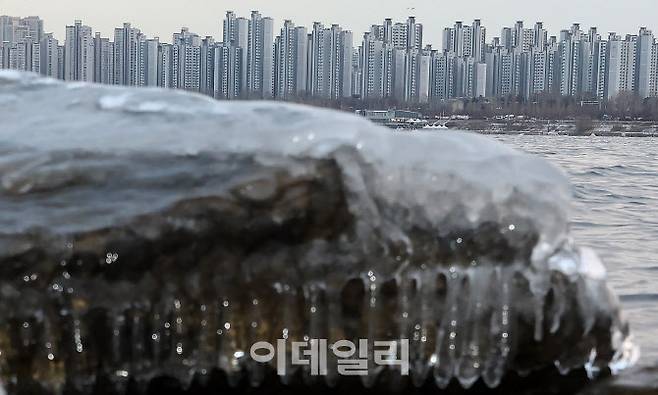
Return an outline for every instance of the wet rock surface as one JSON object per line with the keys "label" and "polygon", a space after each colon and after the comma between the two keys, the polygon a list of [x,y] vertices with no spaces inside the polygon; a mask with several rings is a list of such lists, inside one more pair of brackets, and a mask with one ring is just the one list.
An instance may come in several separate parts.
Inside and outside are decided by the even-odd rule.
{"label": "wet rock surface", "polygon": [[[569,237],[568,222],[569,185],[561,172],[539,159],[524,155],[479,136],[454,132],[399,135],[383,130],[355,117],[303,107],[273,103],[219,103],[179,92],[63,84],[5,71],[0,74],[0,97],[4,103],[0,147],[0,381],[10,393],[209,393],[217,390],[274,393],[345,390],[364,387],[371,391],[406,392],[465,391],[575,393],[592,378],[622,371],[637,359],[616,298],[605,285],[605,270],[593,251],[579,249]],[[410,376],[402,376],[398,368],[375,366],[370,353],[367,375],[356,379],[339,376],[336,358],[329,354],[326,374],[316,378],[307,368],[288,365],[286,375],[274,376],[273,365],[253,362],[248,351],[255,342],[300,341],[311,339],[370,341],[409,339]]]}

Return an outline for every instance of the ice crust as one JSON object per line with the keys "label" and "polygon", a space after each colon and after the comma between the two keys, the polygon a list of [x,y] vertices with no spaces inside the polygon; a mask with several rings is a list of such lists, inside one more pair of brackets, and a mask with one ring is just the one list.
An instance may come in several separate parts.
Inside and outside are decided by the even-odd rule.
{"label": "ice crust", "polygon": [[[299,330],[291,338],[328,334],[345,323],[331,321],[340,314],[339,293],[351,279],[359,279],[365,292],[359,336],[378,337],[387,316],[396,323],[396,331],[383,336],[411,339],[412,381],[419,386],[430,376],[443,389],[455,378],[467,389],[479,379],[494,388],[515,365],[520,322],[532,321],[535,342],[562,331],[565,316],[582,322],[584,345],[593,342],[585,353],[566,353],[552,361],[562,372],[584,367],[593,378],[603,369],[619,371],[638,359],[616,299],[605,284],[605,268],[593,251],[579,249],[570,238],[568,216],[571,187],[563,172],[538,158],[514,150],[479,135],[452,131],[399,133],[380,128],[362,118],[338,112],[275,102],[218,102],[199,95],[156,89],[139,89],[62,83],[21,73],[0,70],[0,263],[7,265],[36,246],[35,237],[54,251],[78,248],[70,241],[77,235],[130,224],[137,218],[159,215],[181,202],[228,195],[226,184],[241,185],[241,196],[256,206],[270,199],[276,186],[268,174],[253,179],[240,173],[244,157],[259,168],[283,168],[292,177],[315,177],[319,160],[336,163],[353,226],[334,245],[319,238],[301,249],[294,277],[282,272],[265,282],[258,273],[274,276],[256,256],[241,264],[255,268],[243,281],[272,287],[283,321],[267,337]],[[100,306],[112,313],[115,354],[132,349],[130,362],[114,355],[109,369],[119,386],[129,374],[145,379],[164,372],[186,381],[215,367],[236,375],[246,368],[255,386],[263,379],[262,367],[248,360],[248,340],[257,340],[257,331],[234,328],[244,320],[259,327],[268,325],[267,313],[257,307],[258,297],[248,309],[241,297],[220,290],[204,302],[179,297],[175,287],[163,284],[159,304],[147,302],[155,286],[144,279],[117,285],[114,291],[102,275],[77,279],[67,273],[65,258],[59,272],[44,264],[34,268],[19,266],[13,277],[0,277],[1,321],[24,320],[28,325],[18,337],[34,344],[39,353],[31,368],[38,382],[57,393],[67,379],[84,388],[91,379],[84,362],[90,328],[85,329],[82,314]],[[0,374],[6,384],[17,380],[10,359],[12,343],[7,328],[0,328]],[[171,322],[173,330],[153,332],[152,342],[134,338],[125,346],[123,332],[160,327]],[[70,335],[78,356],[59,357],[56,337]],[[388,310],[380,293],[389,280],[396,284],[396,310]],[[182,346],[157,357],[139,354],[159,347],[165,332],[169,343]],[[53,321],[42,305],[61,300],[68,293],[61,316]],[[315,312],[300,320],[292,309],[297,300]],[[600,335],[587,336],[607,323],[611,342],[602,345]],[[70,322],[70,332],[52,329],[63,316]],[[363,383],[370,386],[381,372],[373,369]],[[123,261],[108,251],[109,266]],[[431,250],[433,238],[450,241]],[[158,230],[145,227],[139,231],[157,236]],[[58,272],[45,281],[39,281],[41,274]],[[327,383],[339,379],[331,368]],[[437,302],[437,286],[446,292]],[[197,226],[192,222],[177,224],[182,228]],[[189,267],[190,280],[200,275]],[[215,334],[219,336],[212,347],[207,345]],[[185,309],[196,310],[192,320]]]}

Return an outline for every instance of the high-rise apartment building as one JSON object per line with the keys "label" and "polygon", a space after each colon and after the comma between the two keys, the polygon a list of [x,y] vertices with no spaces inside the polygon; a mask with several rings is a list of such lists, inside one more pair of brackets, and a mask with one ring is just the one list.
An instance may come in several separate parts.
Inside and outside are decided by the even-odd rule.
{"label": "high-rise apartment building", "polygon": [[141,50],[141,43],[143,36],[140,30],[132,27],[130,23],[124,23],[122,27],[114,29],[114,59],[115,63],[114,70],[114,84],[134,86],[138,84],[139,79],[138,62],[139,51]]}
{"label": "high-rise apartment building", "polygon": [[94,82],[106,84],[115,84],[115,72],[114,68],[115,64],[115,54],[114,43],[107,38],[101,37],[100,33],[96,33],[94,40]]}
{"label": "high-rise apartment building", "polygon": [[66,26],[66,38],[64,46],[64,80],[93,82],[94,72],[94,52],[92,30],[89,26],[83,25],[81,21],[75,21],[74,25]]}
{"label": "high-rise apartment building", "polygon": [[252,11],[249,23],[247,56],[246,69],[247,77],[246,81],[248,96],[254,98],[268,99],[274,97],[274,24],[272,19],[264,17],[257,11]]}

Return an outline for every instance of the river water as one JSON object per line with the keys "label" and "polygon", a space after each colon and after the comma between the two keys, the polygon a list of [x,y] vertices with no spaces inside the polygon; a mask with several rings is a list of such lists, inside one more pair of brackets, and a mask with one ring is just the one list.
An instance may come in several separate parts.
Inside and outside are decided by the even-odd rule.
{"label": "river water", "polygon": [[507,135],[494,137],[507,144],[530,153],[540,155],[567,171],[574,186],[575,201],[572,214],[574,235],[580,245],[588,246],[597,250],[607,266],[610,284],[620,297],[635,338],[642,351],[642,364],[658,364],[658,138],[587,137],[555,136]]}

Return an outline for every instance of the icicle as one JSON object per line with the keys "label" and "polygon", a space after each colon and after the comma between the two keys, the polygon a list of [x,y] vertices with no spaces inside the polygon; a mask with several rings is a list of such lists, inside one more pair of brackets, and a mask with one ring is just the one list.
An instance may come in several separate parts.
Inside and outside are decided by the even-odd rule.
{"label": "icicle", "polygon": [[[290,284],[277,284],[275,288],[279,296],[281,303],[279,304],[281,321],[279,321],[277,338],[285,341],[285,370],[284,374],[280,376],[283,384],[291,384],[293,377],[299,368],[299,365],[292,363],[291,353],[293,341],[298,341],[298,337],[302,330],[296,324],[299,318],[298,316],[299,312],[294,308],[297,306],[296,291]],[[278,353],[282,351],[277,348]]]}
{"label": "icicle", "polygon": [[[328,311],[327,315],[328,325],[328,346],[334,345],[337,341],[345,339],[343,324],[341,302],[341,289],[334,283],[327,287],[327,305]],[[325,381],[328,386],[332,388],[336,386],[340,378],[337,368],[337,357],[330,351],[327,355],[327,373],[325,377]]]}
{"label": "icicle", "polygon": [[431,371],[436,363],[437,336],[438,332],[437,323],[437,319],[445,310],[446,299],[442,298],[446,295],[441,294],[437,288],[438,275],[439,271],[433,269],[423,270],[421,282],[420,304],[421,308],[421,342],[420,353],[418,362],[423,371],[418,375],[419,383],[421,378],[425,382]]}
{"label": "icicle", "polygon": [[583,322],[583,335],[589,334],[596,322],[596,315],[599,308],[593,300],[592,302],[591,288],[599,284],[592,284],[593,280],[589,280],[585,278],[579,278],[576,283],[577,289],[577,299]]}
{"label": "icicle", "polygon": [[418,344],[414,339],[414,326],[416,310],[414,306],[416,302],[416,287],[418,279],[416,275],[410,273],[404,275],[399,282],[398,300],[399,316],[399,330],[400,338],[409,339],[410,372],[413,383],[418,387],[424,384],[425,378],[423,375],[424,368],[420,366]]}
{"label": "icicle", "polygon": [[166,330],[165,326],[166,316],[166,312],[160,304],[154,304],[150,312],[149,317],[151,332],[148,341],[151,352],[150,359],[150,364],[153,370],[159,369],[165,357],[165,343]]}
{"label": "icicle", "polygon": [[110,345],[111,343],[112,362],[115,368],[121,368],[122,358],[123,354],[121,346],[122,338],[122,333],[124,326],[125,322],[125,318],[122,310],[116,309],[111,313],[109,318],[111,321],[111,338]]}
{"label": "icicle", "polygon": [[305,314],[307,318],[307,330],[303,340],[309,342],[309,348],[316,350],[319,357],[317,366],[304,365],[304,383],[307,385],[315,385],[326,375],[328,370],[327,361],[328,353],[326,341],[328,334],[328,324],[326,294],[323,284],[314,282],[304,288],[305,301],[304,306],[306,311]]}
{"label": "icicle", "polygon": [[150,362],[147,357],[146,352],[146,344],[145,340],[146,332],[145,319],[148,308],[148,303],[135,303],[130,312],[130,345],[131,357],[130,370],[131,376],[140,377],[150,369]]}
{"label": "icicle", "polygon": [[119,307],[112,311],[109,318],[111,321],[110,325],[111,335],[110,347],[111,353],[110,360],[111,372],[110,372],[113,385],[120,391],[125,391],[129,376],[132,374],[130,367],[130,360],[126,361],[126,356],[124,350],[124,340],[126,336],[125,330],[126,328],[126,317],[123,308]]}
{"label": "icicle", "polygon": [[[87,301],[82,298],[74,296],[70,298],[70,309],[67,313],[67,324],[70,337],[69,342],[70,347],[67,351],[66,365],[67,369],[67,382],[72,384],[74,388],[84,391],[92,386],[95,380],[95,366],[88,360],[89,354],[86,349],[87,345],[85,343],[88,338],[87,327],[83,319],[84,314],[86,314],[88,305]],[[69,289],[69,294],[73,294],[73,289]]]}
{"label": "icicle", "polygon": [[426,269],[421,272],[410,273],[402,283],[405,284],[401,291],[400,305],[402,306],[402,327],[404,331],[401,337],[409,339],[409,358],[411,379],[413,384],[417,387],[424,385],[431,369],[436,362],[436,346],[437,332],[436,328],[439,314],[443,312],[445,301],[445,295],[438,291],[436,287],[439,271]]}
{"label": "icicle", "polygon": [[500,285],[497,297],[494,298],[497,304],[494,308],[494,310],[491,320],[491,346],[485,363],[482,377],[486,385],[492,389],[498,386],[506,372],[509,360],[511,358],[514,332],[514,323],[516,319],[512,304],[513,300],[512,292],[513,288],[512,280],[514,275],[514,268],[510,267],[496,267],[496,273],[497,281]]}
{"label": "icicle", "polygon": [[434,376],[436,384],[442,389],[447,388],[455,373],[457,361],[459,354],[460,331],[462,315],[459,304],[459,296],[462,289],[462,283],[463,279],[455,266],[452,266],[446,276],[447,280],[447,294],[446,309],[441,321],[439,330],[437,336],[437,362],[434,368]]}
{"label": "icicle", "polygon": [[327,335],[327,328],[325,328],[327,315],[326,295],[326,291],[321,284],[313,283],[308,288],[306,292],[307,296],[306,298],[307,302],[305,306],[307,310],[308,318],[308,334],[310,338],[319,339]]}
{"label": "icicle", "polygon": [[543,338],[544,316],[544,307],[545,295],[535,295],[533,303],[534,305],[534,316],[535,320],[534,327],[534,340],[537,342],[541,342]]}
{"label": "icicle", "polygon": [[59,349],[58,340],[59,334],[54,332],[49,318],[47,316],[43,321],[41,329],[41,335],[38,341],[37,348],[37,352],[34,356],[33,366],[34,372],[32,378],[43,386],[51,394],[58,395],[62,393],[66,380],[65,366]]}
{"label": "icicle", "polygon": [[597,353],[596,348],[592,348],[589,358],[584,367],[586,371],[587,375],[590,380],[594,380],[598,378],[601,372],[600,367],[596,365]]}
{"label": "icicle", "polygon": [[198,336],[196,342],[195,358],[197,367],[197,372],[201,380],[205,383],[216,363],[216,358],[217,354],[215,329],[217,324],[216,319],[216,306],[211,302],[209,303],[202,303],[199,308]]}
{"label": "icicle", "polygon": [[[364,316],[366,328],[365,338],[367,347],[368,369],[368,374],[360,377],[365,388],[373,388],[383,367],[375,364],[374,355],[374,340],[382,340],[379,334],[379,329],[383,324],[380,320],[382,305],[379,299],[380,287],[383,282],[378,273],[370,269],[363,280],[365,285],[365,295],[363,316]],[[358,351],[362,352],[361,346]]]}
{"label": "icicle", "polygon": [[219,355],[218,367],[226,373],[230,385],[235,387],[239,383],[242,367],[241,361],[245,356],[245,352],[240,348],[239,337],[237,302],[237,298],[231,298],[227,295],[220,299],[219,310],[219,326],[217,330],[218,339]]}
{"label": "icicle", "polygon": [[544,311],[545,301],[551,286],[551,271],[546,267],[542,267],[534,269],[522,271],[523,277],[527,281],[532,298],[529,302],[532,302],[534,322],[534,333],[533,337],[536,342],[541,342],[544,335]]}
{"label": "icicle", "polygon": [[479,378],[484,365],[483,356],[487,350],[482,350],[487,342],[483,342],[483,338],[487,335],[486,330],[490,321],[486,320],[486,316],[485,312],[488,294],[487,293],[492,279],[491,272],[487,267],[473,267],[467,271],[468,279],[468,288],[461,293],[468,296],[468,307],[466,312],[464,313],[467,324],[464,330],[462,353],[456,376],[463,388],[467,389],[471,387]]}
{"label": "icicle", "polygon": [[169,369],[172,370],[171,374],[180,381],[184,388],[187,388],[192,381],[194,372],[190,365],[189,357],[190,353],[187,335],[187,326],[189,325],[185,311],[186,306],[183,305],[183,299],[179,296],[173,298],[168,302],[172,305],[171,315],[173,320],[169,323],[171,330],[171,342],[173,349],[169,354]]}
{"label": "icicle", "polygon": [[553,308],[551,312],[552,318],[551,320],[550,333],[553,334],[557,333],[560,328],[562,318],[567,307],[566,304],[567,300],[565,295],[567,290],[561,280],[554,281],[552,288],[553,290]]}
{"label": "icicle", "polygon": [[[270,340],[265,332],[266,326],[263,321],[264,313],[265,313],[262,308],[262,303],[259,299],[256,294],[252,293],[249,299],[246,303],[247,316],[248,322],[248,340],[247,344],[252,345],[265,340]],[[267,366],[250,359],[246,363],[249,376],[249,380],[252,387],[259,387],[265,379]]]}

